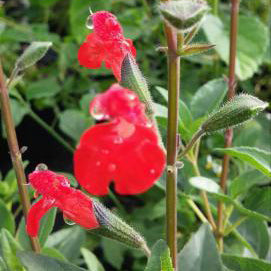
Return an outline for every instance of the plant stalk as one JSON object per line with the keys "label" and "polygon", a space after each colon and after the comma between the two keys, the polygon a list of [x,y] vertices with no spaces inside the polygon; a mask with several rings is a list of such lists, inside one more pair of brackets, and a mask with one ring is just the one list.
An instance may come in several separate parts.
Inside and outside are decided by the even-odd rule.
{"label": "plant stalk", "polygon": [[[173,267],[177,270],[177,169],[176,165],[178,150],[178,144],[179,140],[178,131],[179,97],[180,83],[180,58],[177,54],[177,50],[178,46],[177,41],[177,34],[174,29],[165,23],[164,28],[168,49],[167,59],[168,57],[168,93],[169,97],[168,102],[168,116],[167,139],[167,167],[166,190],[166,214],[167,236],[167,242],[172,260]],[[165,2],[169,0],[161,0]]]}
{"label": "plant stalk", "polygon": [[[228,94],[227,97],[229,100],[233,98],[235,94],[235,71],[236,59],[237,45],[238,27],[239,5],[239,0],[231,0],[231,19],[230,42],[229,66]],[[224,225],[223,220],[224,222],[223,214],[224,206],[223,202],[218,202],[218,206],[217,208],[218,212],[217,229],[217,240],[219,248],[222,253],[223,250],[223,243]],[[226,184],[228,176],[230,155],[225,154],[223,158],[222,172],[220,180],[220,186],[222,191],[226,194]],[[232,128],[225,131],[225,143],[224,147],[227,148],[232,145],[233,132]]]}
{"label": "plant stalk", "polygon": [[[8,143],[12,162],[16,175],[19,194],[21,201],[23,212],[25,219],[26,219],[28,212],[31,206],[26,186],[26,178],[22,161],[21,154],[18,144],[15,128],[12,115],[8,92],[5,81],[2,66],[0,61],[0,94],[1,108],[3,120],[6,129],[7,135],[7,139]],[[34,237],[29,237],[31,242],[32,249],[36,252],[40,253],[40,246],[38,238]]]}

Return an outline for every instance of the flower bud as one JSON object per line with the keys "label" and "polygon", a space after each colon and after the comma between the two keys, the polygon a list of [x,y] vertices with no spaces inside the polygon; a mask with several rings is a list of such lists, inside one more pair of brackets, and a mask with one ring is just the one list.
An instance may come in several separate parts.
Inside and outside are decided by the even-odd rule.
{"label": "flower bud", "polygon": [[125,57],[122,63],[121,70],[121,80],[120,84],[124,87],[125,87],[134,91],[137,93],[140,99],[146,106],[146,110],[149,115],[153,114],[154,110],[153,108],[153,104],[150,92],[149,92],[147,83],[138,66],[135,60],[132,55],[128,53]]}
{"label": "flower bud", "polygon": [[94,212],[100,226],[99,228],[91,230],[91,232],[120,242],[130,247],[143,250],[146,254],[148,256],[151,254],[143,237],[131,227],[105,207],[101,203],[96,200],[93,200]]}
{"label": "flower bud", "polygon": [[264,102],[253,96],[246,94],[242,94],[234,97],[233,99],[229,101],[215,113],[211,114],[209,118],[202,124],[201,129],[203,133],[209,133],[228,128],[235,126],[244,122],[256,116],[260,112],[264,110],[268,106],[268,102]]}
{"label": "flower bud", "polygon": [[163,17],[167,22],[178,30],[182,32],[188,32],[192,30],[195,26],[199,24],[209,8],[206,2],[201,0],[183,0],[181,1],[169,1],[160,4],[159,8]]}

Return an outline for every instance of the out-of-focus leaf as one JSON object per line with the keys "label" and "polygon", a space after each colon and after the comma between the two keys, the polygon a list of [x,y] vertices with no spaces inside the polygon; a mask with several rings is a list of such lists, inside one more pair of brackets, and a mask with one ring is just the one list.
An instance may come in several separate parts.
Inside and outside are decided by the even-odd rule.
{"label": "out-of-focus leaf", "polygon": [[15,126],[19,125],[28,111],[26,107],[22,105],[19,101],[16,100],[11,98],[10,101],[11,109],[14,122]]}
{"label": "out-of-focus leaf", "polygon": [[[48,211],[49,212],[45,214],[41,220],[40,225],[39,231],[38,235],[41,246],[45,246],[44,245],[48,237],[52,230],[54,225],[57,208],[52,208],[52,209]],[[25,220],[23,217],[19,225],[19,227],[17,233],[17,237],[21,245],[24,249],[31,249],[31,245],[30,242],[29,237],[26,232]]]}
{"label": "out-of-focus leaf", "polygon": [[259,219],[254,218],[250,218],[243,222],[237,229],[240,234],[248,241],[260,258],[264,259],[266,256],[269,248],[270,242],[268,232],[267,224],[266,222]]}
{"label": "out-of-focus leaf", "polygon": [[102,241],[102,246],[104,251],[104,255],[107,261],[114,267],[118,270],[121,270],[121,268],[124,258],[123,256],[126,249],[126,247],[120,243],[113,240],[107,238],[103,238]]}
{"label": "out-of-focus leaf", "polygon": [[32,42],[18,59],[15,64],[15,68],[16,68],[19,70],[23,70],[33,65],[37,62],[45,55],[48,50],[52,45],[52,42]]}
{"label": "out-of-focus leaf", "polygon": [[271,269],[271,264],[265,261],[256,259],[254,258],[249,258],[237,256],[229,254],[224,254],[223,253],[222,258],[224,265],[234,271],[257,271],[270,271]]}
{"label": "out-of-focus leaf", "polygon": [[[268,32],[267,28],[257,17],[240,15],[239,20],[239,25],[238,38],[237,49],[236,70],[236,74],[240,80],[245,80],[249,78],[257,71],[259,66],[263,61],[264,56],[267,48],[268,42]],[[215,48],[222,60],[228,63],[229,59],[229,23],[225,24],[217,17],[212,15],[208,15],[205,19],[203,26],[204,31],[210,43],[217,45]]]}
{"label": "out-of-focus leaf", "polygon": [[72,262],[77,260],[80,254],[80,249],[83,244],[85,240],[86,235],[84,229],[78,226],[72,226],[72,227],[55,232],[49,236],[49,237],[45,245],[49,247],[53,247],[57,249],[64,255],[66,259]]}
{"label": "out-of-focus leaf", "polygon": [[191,101],[191,109],[193,116],[195,119],[201,117],[206,116],[215,110],[218,109],[222,102],[227,92],[227,84],[225,80],[221,78],[219,79],[215,79],[206,83],[200,88],[198,90],[193,97]]}
{"label": "out-of-focus leaf", "polygon": [[151,252],[151,256],[148,260],[147,265],[145,269],[145,271],[152,271],[171,270],[169,269],[162,269],[162,259],[167,255],[168,249],[166,242],[163,240],[158,240],[153,246]]}
{"label": "out-of-focus leaf", "polygon": [[67,261],[67,260],[63,254],[56,249],[55,248],[43,247],[42,250],[42,254],[47,256],[55,258],[63,261]]}
{"label": "out-of-focus leaf", "polygon": [[0,197],[0,229],[3,228],[7,229],[7,230],[13,234],[14,234],[15,228],[15,224],[14,219],[12,214],[8,209],[5,204]]}
{"label": "out-of-focus leaf", "polygon": [[266,183],[271,181],[271,179],[267,177],[257,170],[250,170],[243,173],[239,176],[237,177],[231,182],[229,190],[232,197],[234,198],[243,193],[247,192],[253,185],[257,184],[261,184]]}
{"label": "out-of-focus leaf", "polygon": [[200,228],[192,237],[189,241],[184,247],[181,251],[178,256],[178,265],[180,270],[191,271],[222,271],[222,262],[220,258],[215,239],[209,225],[204,223]]}
{"label": "out-of-focus leaf", "polygon": [[226,153],[239,159],[250,164],[252,166],[264,173],[266,175],[270,177],[271,177],[271,167],[270,163],[271,159],[271,152],[265,151],[257,148],[244,146],[242,147],[222,148],[220,148],[214,149],[220,152]]}
{"label": "out-of-focus leaf", "polygon": [[247,196],[244,201],[244,205],[245,207],[254,211],[270,217],[270,221],[271,219],[271,209],[270,205],[271,193],[271,187],[265,187],[261,188],[255,188],[252,190],[250,192]]}
{"label": "out-of-focus leaf", "polygon": [[20,246],[10,233],[10,232],[5,229],[1,229],[0,249],[2,256],[3,254],[3,259],[9,269],[10,270],[23,271],[23,267],[19,261],[16,255],[16,253],[22,249]]}
{"label": "out-of-focus leaf", "polygon": [[89,127],[91,123],[91,119],[86,117],[86,115],[82,112],[78,110],[72,109],[67,109],[61,113],[59,119],[60,123],[59,124],[61,130],[70,137],[76,141],[77,141],[85,130]]}
{"label": "out-of-focus leaf", "polygon": [[200,176],[198,177],[193,177],[189,179],[189,183],[193,186],[199,189],[210,192],[218,193],[220,191],[220,187],[219,186],[216,182],[210,179],[205,177]]}
{"label": "out-of-focus leaf", "polygon": [[81,248],[81,252],[88,267],[88,270],[91,271],[103,271],[105,270],[100,262],[97,258],[92,252],[85,248]]}
{"label": "out-of-focus leaf", "polygon": [[58,93],[59,93],[61,89],[55,77],[48,77],[50,78],[42,79],[40,80],[29,84],[26,90],[26,95],[28,99],[36,99],[50,97],[54,96]]}
{"label": "out-of-focus leaf", "polygon": [[87,271],[84,269],[80,268],[76,266],[59,260],[51,257],[41,255],[31,252],[19,252],[17,254],[24,267],[29,271],[47,271],[51,270],[64,271]]}

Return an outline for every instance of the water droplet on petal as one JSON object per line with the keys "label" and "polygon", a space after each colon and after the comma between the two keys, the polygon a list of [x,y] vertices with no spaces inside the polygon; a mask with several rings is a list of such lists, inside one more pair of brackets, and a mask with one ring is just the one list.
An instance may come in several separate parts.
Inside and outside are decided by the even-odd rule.
{"label": "water droplet on petal", "polygon": [[116,170],[116,165],[112,163],[110,165],[109,163],[108,169],[111,173],[112,172]]}
{"label": "water droplet on petal", "polygon": [[96,163],[96,166],[100,166],[101,164],[100,160],[99,162],[98,160]]}
{"label": "water droplet on petal", "polygon": [[97,104],[95,105],[91,108],[91,112],[90,112],[93,117],[97,120],[99,120],[97,121],[101,120],[109,119],[109,116],[104,113],[100,108],[100,106],[101,105]]}
{"label": "water droplet on petal", "polygon": [[109,155],[109,150],[105,149],[104,150],[103,148],[102,153],[107,155],[108,153]]}
{"label": "water droplet on petal", "polygon": [[153,122],[152,121],[148,121],[146,124],[146,127],[150,128],[153,127]]}
{"label": "water droplet on petal", "polygon": [[130,93],[128,94],[127,95],[128,99],[132,101],[133,100],[136,98],[136,95]]}
{"label": "water droplet on petal", "polygon": [[63,218],[64,222],[68,225],[72,225],[70,226],[77,224],[75,222],[69,219],[63,214]]}
{"label": "water droplet on petal", "polygon": [[121,137],[116,137],[113,142],[115,144],[122,144],[123,142],[123,138]]}
{"label": "water droplet on petal", "polygon": [[155,169],[151,169],[150,172],[151,174],[155,174],[156,173]]}
{"label": "water droplet on petal", "polygon": [[46,164],[42,163],[41,163],[37,165],[35,169],[35,170],[40,171],[48,170],[48,168]]}
{"label": "water droplet on petal", "polygon": [[94,28],[93,24],[92,15],[89,15],[86,21],[86,24],[85,24],[88,29],[92,30]]}

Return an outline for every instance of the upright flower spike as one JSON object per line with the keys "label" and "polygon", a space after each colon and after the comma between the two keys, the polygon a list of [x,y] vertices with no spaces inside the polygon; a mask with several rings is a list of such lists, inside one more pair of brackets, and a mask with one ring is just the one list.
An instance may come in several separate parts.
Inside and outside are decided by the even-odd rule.
{"label": "upright flower spike", "polygon": [[154,183],[162,174],[165,164],[165,155],[158,142],[158,137],[152,124],[145,115],[144,110],[144,104],[140,102],[136,94],[127,89],[115,84],[106,92],[97,96],[91,104],[90,109],[92,115],[100,120],[109,120],[109,122],[95,125],[87,130],[80,139],[80,142],[74,155],[74,165],[75,175],[78,181],[89,193],[102,196],[107,194],[110,183],[114,181],[116,191],[120,194],[136,194],[144,192],[151,187]]}
{"label": "upright flower spike", "polygon": [[57,207],[63,211],[63,215],[68,219],[73,221],[78,224],[87,229],[92,229],[97,228],[100,226],[94,212],[93,203],[91,199],[80,191],[70,187],[70,182],[65,176],[57,174],[51,171],[37,168],[34,172],[29,175],[29,182],[36,191],[36,195],[41,194],[42,198],[37,201],[31,208],[28,214],[26,227],[27,233],[31,236],[37,236],[38,234],[40,219],[53,207]]}
{"label": "upright flower spike", "polygon": [[121,78],[121,65],[124,58],[127,53],[131,53],[135,58],[136,54],[136,50],[131,39],[126,39],[123,35],[123,30],[116,17],[112,14],[106,11],[100,11],[90,15],[87,21],[92,21],[93,33],[89,34],[85,42],[81,46],[78,52],[78,58],[80,65],[81,65],[90,69],[95,69],[100,68],[103,62],[105,62],[105,67],[112,70],[114,74],[119,82]]}

